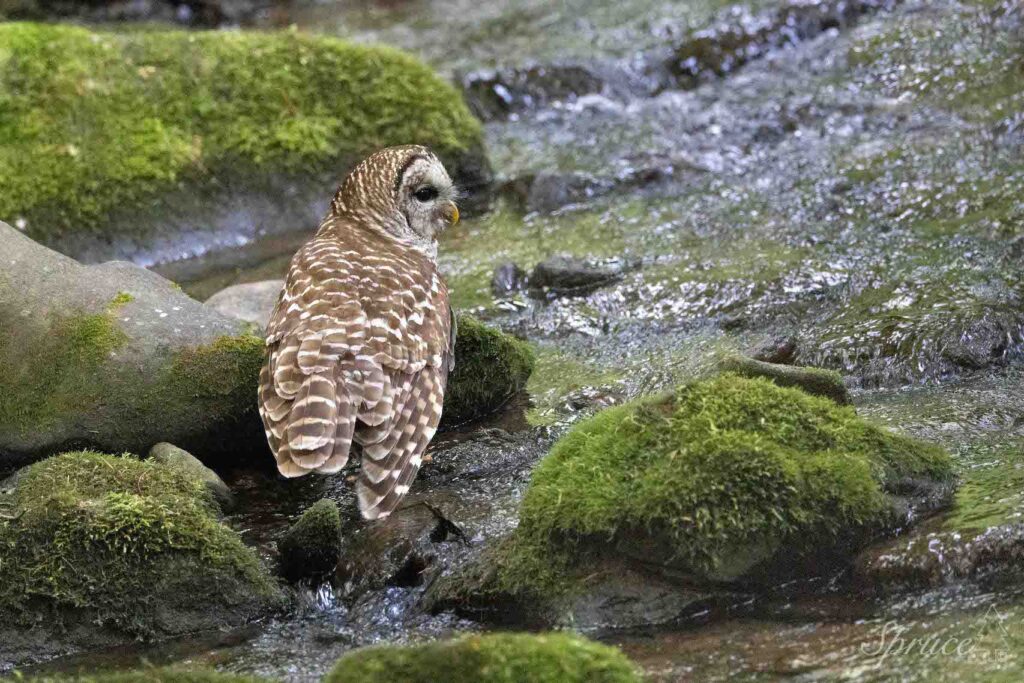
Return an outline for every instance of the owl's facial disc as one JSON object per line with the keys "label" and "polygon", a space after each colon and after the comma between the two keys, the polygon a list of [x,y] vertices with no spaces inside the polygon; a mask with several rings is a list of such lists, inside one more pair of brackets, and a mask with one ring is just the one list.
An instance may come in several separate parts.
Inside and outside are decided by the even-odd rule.
{"label": "owl's facial disc", "polygon": [[398,203],[414,236],[424,241],[433,242],[441,231],[458,221],[459,213],[455,204],[456,192],[453,184],[444,167],[438,159],[432,155],[416,156],[404,169],[398,189]]}

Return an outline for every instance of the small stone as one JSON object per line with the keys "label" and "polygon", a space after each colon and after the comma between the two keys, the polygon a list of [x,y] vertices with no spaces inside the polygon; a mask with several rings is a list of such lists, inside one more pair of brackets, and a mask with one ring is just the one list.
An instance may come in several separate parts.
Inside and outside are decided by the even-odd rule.
{"label": "small stone", "polygon": [[253,323],[265,328],[271,313],[279,297],[284,284],[283,280],[268,280],[231,286],[216,293],[206,300],[206,305],[226,316]]}
{"label": "small stone", "polygon": [[792,336],[779,336],[767,340],[758,345],[750,355],[753,359],[767,363],[786,365],[792,365],[797,353],[797,339]]}
{"label": "small stone", "polygon": [[341,548],[341,523],[339,510],[335,502],[329,499],[322,499],[306,510],[295,524],[290,527],[278,544],[281,572],[286,579],[292,582],[307,580],[320,580],[333,572],[340,558]]}
{"label": "small stone", "polygon": [[627,264],[620,260],[604,262],[591,262],[569,256],[555,256],[535,266],[529,278],[530,294],[536,298],[544,298],[550,296],[583,295],[620,280],[627,268]]}
{"label": "small stone", "polygon": [[188,452],[169,443],[162,442],[153,446],[149,452],[149,458],[160,463],[179,470],[195,480],[200,481],[206,486],[223,511],[231,509],[234,504],[234,497],[232,491],[216,472],[206,466],[197,458]]}

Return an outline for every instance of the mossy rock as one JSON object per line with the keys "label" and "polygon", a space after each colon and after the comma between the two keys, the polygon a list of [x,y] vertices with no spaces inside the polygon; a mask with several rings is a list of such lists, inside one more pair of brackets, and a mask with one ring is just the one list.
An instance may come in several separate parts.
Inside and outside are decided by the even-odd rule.
{"label": "mossy rock", "polygon": [[0,525],[0,633],[5,659],[17,659],[144,638],[154,638],[242,624],[281,605],[281,591],[253,551],[244,545],[237,534],[218,520],[219,511],[212,495],[202,483],[176,469],[159,463],[84,451],[59,455],[20,470],[0,494],[4,515]]}
{"label": "mossy rock", "polygon": [[23,679],[27,683],[256,683],[265,682],[269,683],[270,679],[198,669],[164,668],[151,668],[128,671],[79,675],[62,674],[34,676]]}
{"label": "mossy rock", "polygon": [[510,397],[524,389],[535,364],[535,354],[528,344],[483,324],[470,316],[460,315],[457,320],[457,332],[455,354],[455,368],[449,379],[445,397],[442,424],[449,426],[460,424],[494,411]]}
{"label": "mossy rock", "polygon": [[322,499],[303,512],[298,521],[289,528],[278,544],[282,574],[290,581],[322,578],[334,571],[340,557],[341,549],[341,521],[338,506],[332,499]]}
{"label": "mossy rock", "polygon": [[0,222],[0,241],[4,245],[0,263],[0,364],[5,370],[0,375],[0,464],[23,464],[76,446],[112,452],[146,452],[155,442],[170,441],[205,460],[250,448],[263,448],[264,437],[255,405],[255,387],[264,352],[263,340],[251,333],[251,326],[220,315],[186,296],[170,282],[142,268],[119,262],[85,266],[40,245]]}
{"label": "mossy rock", "polygon": [[324,683],[392,683],[397,680],[406,683],[433,683],[440,680],[455,683],[517,683],[522,680],[537,683],[638,683],[642,680],[637,667],[618,650],[568,633],[527,634],[506,633],[467,636],[452,640],[409,646],[384,646],[361,649],[342,657]]}
{"label": "mossy rock", "polygon": [[[9,23],[0,28],[0,190],[0,219],[23,225],[30,237],[77,257],[100,258],[154,255],[148,245],[158,236],[168,253],[179,253],[187,243],[174,235],[189,232],[188,245],[197,246],[196,230],[207,230],[211,240],[228,232],[289,229],[316,224],[346,167],[373,150],[393,144],[421,143],[435,148],[465,189],[487,182],[489,172],[482,151],[482,131],[455,89],[417,59],[393,49],[350,44],[334,38],[288,32],[191,32],[153,29],[105,31],[53,24]],[[231,218],[244,209],[248,219]]]}
{"label": "mossy rock", "polygon": [[605,573],[614,584],[617,574],[639,567],[704,594],[692,596],[695,601],[725,587],[749,589],[821,570],[832,563],[847,563],[869,540],[906,525],[910,519],[948,503],[952,479],[951,458],[942,448],[878,428],[857,417],[852,408],[762,379],[728,373],[682,386],[673,393],[608,409],[571,429],[538,465],[523,499],[517,531],[484,552],[480,561],[455,574],[436,602],[442,606],[469,602],[548,605],[598,590],[583,579]]}

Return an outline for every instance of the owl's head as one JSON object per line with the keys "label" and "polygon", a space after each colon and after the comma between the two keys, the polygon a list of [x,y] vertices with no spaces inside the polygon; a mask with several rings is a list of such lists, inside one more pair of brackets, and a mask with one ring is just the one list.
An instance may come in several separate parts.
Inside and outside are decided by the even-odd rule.
{"label": "owl's head", "polygon": [[400,238],[409,240],[432,252],[436,250],[436,240],[439,233],[459,220],[459,213],[456,205],[457,191],[441,160],[426,147],[415,145],[385,148],[368,157],[353,169],[343,182],[332,203],[332,214],[355,217],[373,227],[378,227]]}

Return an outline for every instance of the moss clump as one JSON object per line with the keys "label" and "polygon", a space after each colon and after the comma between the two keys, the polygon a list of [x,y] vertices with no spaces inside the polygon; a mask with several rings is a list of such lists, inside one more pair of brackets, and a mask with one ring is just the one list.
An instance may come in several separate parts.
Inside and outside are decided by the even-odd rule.
{"label": "moss clump", "polygon": [[642,680],[636,667],[617,649],[565,633],[527,634],[504,633],[468,636],[452,640],[405,647],[387,646],[361,649],[343,657],[326,679],[326,683],[366,683],[402,681],[406,683],[431,683],[444,680],[453,683],[516,683],[520,681],[531,681],[537,683],[638,683]]}
{"label": "moss clump", "polygon": [[458,316],[455,354],[455,368],[450,378],[445,396],[443,420],[448,425],[458,424],[494,411],[512,395],[524,389],[534,367],[535,355],[528,344],[486,326],[469,316]]}
{"label": "moss clump", "polygon": [[0,526],[0,622],[8,628],[45,627],[56,631],[73,627],[111,630],[140,637],[177,633],[250,619],[280,600],[280,592],[255,555],[235,533],[218,521],[216,504],[204,485],[174,469],[155,462],[77,451],[53,457],[19,471],[10,503],[17,512]]}
{"label": "moss clump", "polygon": [[503,591],[554,591],[564,575],[593,545],[585,542],[599,537],[601,547],[636,548],[649,559],[704,575],[733,579],[782,548],[792,557],[887,529],[895,521],[893,505],[886,494],[907,478],[946,481],[952,477],[950,456],[941,448],[882,430],[859,419],[851,408],[763,380],[727,374],[686,385],[669,395],[612,408],[575,427],[559,441],[534,472],[522,504],[519,527],[511,539],[496,550],[500,563],[496,578]]}
{"label": "moss clump", "polygon": [[322,499],[305,511],[297,522],[291,526],[278,544],[282,573],[290,581],[321,578],[333,571],[339,559],[341,551],[341,523],[339,510],[335,502],[329,499]]}
{"label": "moss clump", "polygon": [[67,231],[102,230],[111,210],[144,206],[148,198],[190,182],[207,183],[210,176],[245,169],[247,173],[320,173],[385,145],[416,142],[432,146],[444,156],[457,156],[481,144],[481,129],[454,89],[416,59],[392,49],[354,45],[336,39],[285,32],[92,31],[72,26],[10,23],[0,27],[0,219],[26,218],[28,235],[43,243]]}
{"label": "moss clump", "polygon": [[124,672],[116,672],[81,675],[70,675],[36,676],[24,679],[28,683],[257,683],[270,680],[256,677],[223,673],[207,670],[190,670],[175,668],[151,668]]}
{"label": "moss clump", "polygon": [[34,338],[30,344],[24,344],[17,334],[0,334],[0,365],[6,369],[0,376],[0,424],[19,430],[37,429],[48,425],[69,411],[102,399],[103,367],[110,356],[127,343],[128,339],[109,312],[55,317],[45,335]]}

